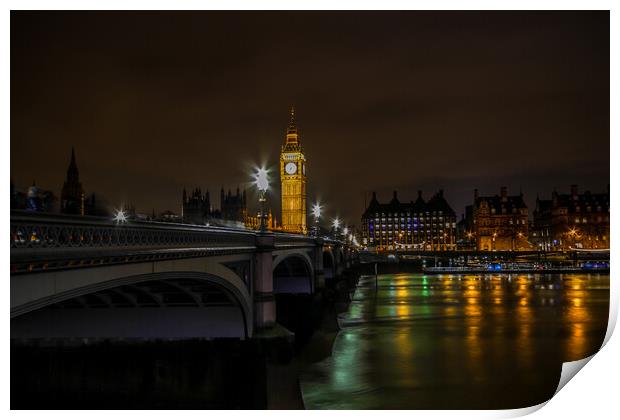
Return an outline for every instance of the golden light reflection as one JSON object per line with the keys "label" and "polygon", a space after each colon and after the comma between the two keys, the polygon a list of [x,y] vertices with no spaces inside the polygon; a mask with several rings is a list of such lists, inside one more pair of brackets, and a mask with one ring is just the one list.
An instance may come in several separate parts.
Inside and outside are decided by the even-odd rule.
{"label": "golden light reflection", "polygon": [[[484,369],[481,339],[481,317],[482,311],[481,306],[476,298],[470,298],[466,300],[468,304],[464,306],[466,334],[465,338],[466,342],[466,352],[469,360],[467,364],[469,371],[470,378],[474,381],[478,378]],[[481,292],[476,291],[477,295]]]}
{"label": "golden light reflection", "polygon": [[520,291],[525,291],[529,289],[530,281],[530,279],[525,275],[518,275],[515,282],[517,285],[517,289]]}
{"label": "golden light reflection", "polygon": [[481,315],[482,311],[480,301],[480,297],[481,293],[480,290],[474,290],[466,290],[463,294],[466,304],[464,308],[464,312],[467,317],[477,317]]}
{"label": "golden light reflection", "polygon": [[444,307],[444,312],[446,316],[451,316],[455,314],[456,312],[456,307],[451,305],[449,305]]}
{"label": "golden light reflection", "polygon": [[586,330],[586,326],[591,320],[591,316],[586,298],[588,294],[587,287],[588,276],[572,275],[565,278],[565,285],[566,300],[568,304],[564,312],[564,319],[566,323],[568,335],[565,351],[567,361],[577,360],[589,356],[589,338]]}
{"label": "golden light reflection", "polygon": [[491,291],[491,297],[493,298],[493,302],[495,305],[499,305],[503,304],[504,300],[504,298],[503,300],[505,289],[502,287],[501,282],[498,284],[494,284]]}
{"label": "golden light reflection", "polygon": [[400,360],[402,361],[399,365],[402,370],[403,375],[401,376],[406,382],[415,380],[414,369],[414,365],[409,361],[413,359],[415,350],[414,347],[414,340],[412,339],[410,329],[406,332],[402,332],[396,335],[396,347]]}
{"label": "golden light reflection", "polygon": [[581,359],[587,356],[586,351],[587,339],[584,324],[582,323],[575,323],[571,325],[571,329],[569,337],[567,343],[567,355],[568,361],[572,361]]}
{"label": "golden light reflection", "polygon": [[455,283],[455,280],[451,277],[444,277],[442,280],[442,286],[446,288],[448,288]]}
{"label": "golden light reflection", "polygon": [[408,284],[410,279],[411,278],[405,275],[396,275],[392,281],[392,285],[399,286],[404,286]]}
{"label": "golden light reflection", "polygon": [[411,306],[407,305],[397,305],[396,311],[397,309],[397,315],[400,317],[409,317],[407,316],[411,315]]}
{"label": "golden light reflection", "polygon": [[532,307],[528,305],[527,299],[520,299],[520,305],[516,307],[518,327],[517,348],[515,353],[518,359],[518,362],[523,369],[531,369],[534,361],[533,357],[532,329],[534,318]]}

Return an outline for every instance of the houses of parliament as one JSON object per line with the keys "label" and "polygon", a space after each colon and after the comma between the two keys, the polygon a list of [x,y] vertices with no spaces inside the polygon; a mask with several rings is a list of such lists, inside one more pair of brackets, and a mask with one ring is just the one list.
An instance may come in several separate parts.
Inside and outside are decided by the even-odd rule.
{"label": "houses of parliament", "polygon": [[[248,209],[247,190],[237,187],[234,194],[230,189],[226,192],[222,186],[220,193],[220,209],[215,209],[212,203],[210,191],[197,188],[189,191],[183,188],[180,213],[167,210],[156,216],[154,209],[151,215],[137,213],[133,205],[126,205],[122,208],[130,219],[197,224],[205,224],[256,229],[260,227],[260,219],[257,213],[252,214]],[[271,209],[267,209],[267,229],[274,231],[283,231],[291,233],[307,233],[306,165],[306,161],[295,118],[295,111],[291,107],[289,123],[287,127],[284,142],[281,147],[279,167],[281,187],[281,224]],[[113,206],[101,200],[96,201],[94,193],[86,194],[79,176],[75,151],[72,149],[66,177],[59,200],[53,192],[41,189],[34,183],[24,191],[20,191],[11,181],[11,209],[42,212],[54,212],[82,216],[109,216]]]}
{"label": "houses of parliament", "polygon": [[[286,132],[285,142],[281,147],[279,168],[281,187],[281,206],[282,212],[280,225],[269,208],[268,212],[267,223],[268,230],[307,234],[306,162],[295,118],[295,112],[293,107],[290,112],[290,119]],[[211,198],[208,189],[204,194],[199,187],[188,193],[184,188],[182,202],[182,221],[186,223],[201,224],[207,223],[240,226],[254,229],[258,229],[260,222],[259,217],[251,215],[248,210],[247,190],[241,191],[238,186],[234,195],[229,189],[226,194],[223,187],[220,192],[220,210],[214,209],[211,204]]]}

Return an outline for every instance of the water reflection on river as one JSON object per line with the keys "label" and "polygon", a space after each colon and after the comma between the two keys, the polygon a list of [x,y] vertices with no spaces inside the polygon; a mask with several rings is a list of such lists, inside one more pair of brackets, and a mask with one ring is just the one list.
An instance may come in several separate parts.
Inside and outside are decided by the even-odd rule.
{"label": "water reflection on river", "polygon": [[562,275],[441,275],[399,274],[379,276],[376,290],[374,276],[362,276],[349,309],[342,319],[344,327],[334,342],[332,357],[313,365],[302,374],[300,381],[306,408],[378,409],[505,408],[525,407],[543,402],[552,396],[558,384],[562,362],[580,359],[596,352],[602,343],[607,326],[609,299],[609,276],[580,274]]}

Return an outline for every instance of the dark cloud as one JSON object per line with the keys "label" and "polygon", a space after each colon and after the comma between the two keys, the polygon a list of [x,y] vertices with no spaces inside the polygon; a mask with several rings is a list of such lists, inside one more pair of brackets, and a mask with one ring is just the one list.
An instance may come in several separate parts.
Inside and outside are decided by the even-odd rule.
{"label": "dark cloud", "polygon": [[572,182],[599,191],[609,184],[609,12],[257,12],[13,12],[11,16],[11,175],[16,185],[26,185],[33,179],[45,187],[60,191],[72,144],[76,149],[84,188],[107,196],[113,202],[131,201],[142,211],[178,209],[182,187],[201,186],[215,192],[247,183],[252,163],[266,160],[275,170],[291,103],[295,104],[308,163],[311,202],[317,195],[329,204],[329,210],[357,223],[364,204],[364,192],[378,190],[387,199],[393,188],[401,189],[402,199],[414,199],[416,189],[425,189],[427,197],[442,186],[458,214],[476,188],[492,194],[504,183],[516,192],[521,187],[531,205],[537,191],[547,196],[554,186],[565,190]]}

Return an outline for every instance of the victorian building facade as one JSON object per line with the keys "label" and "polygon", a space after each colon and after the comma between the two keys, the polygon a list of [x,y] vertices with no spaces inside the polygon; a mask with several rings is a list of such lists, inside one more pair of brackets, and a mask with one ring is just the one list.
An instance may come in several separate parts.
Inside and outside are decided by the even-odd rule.
{"label": "victorian building facade", "polygon": [[469,242],[475,241],[476,249],[485,251],[490,250],[505,251],[530,249],[531,245],[528,240],[528,208],[521,193],[514,196],[509,196],[506,187],[501,187],[499,195],[489,196],[479,196],[478,189],[474,190],[474,203],[466,208],[466,215],[463,233]]}
{"label": "victorian building facade", "polygon": [[610,248],[609,191],[602,193],[593,193],[586,191],[580,194],[577,185],[572,185],[568,194],[560,194],[554,191],[550,200],[544,200],[537,197],[535,209],[533,213],[533,226],[531,234],[532,241],[539,250],[597,249],[606,249]]}
{"label": "victorian building facade", "polygon": [[396,190],[390,203],[379,203],[376,193],[372,193],[372,198],[366,210],[362,216],[362,243],[365,247],[379,251],[409,249],[443,251],[456,249],[456,215],[444,197],[442,189],[426,202],[422,197],[422,192],[418,190],[418,196],[415,202],[401,203],[398,199]]}

